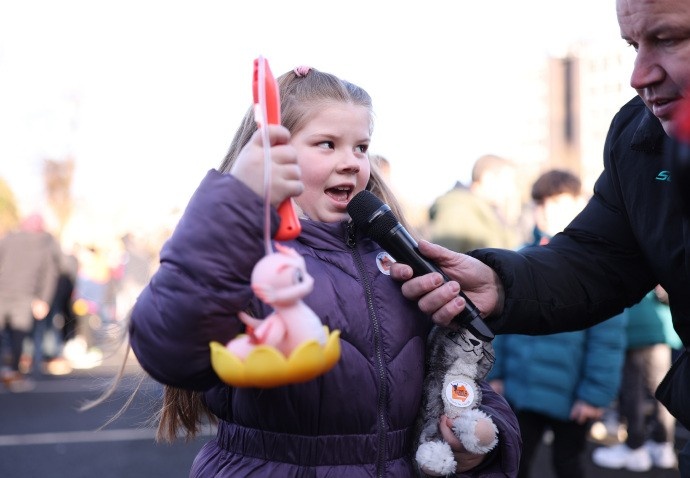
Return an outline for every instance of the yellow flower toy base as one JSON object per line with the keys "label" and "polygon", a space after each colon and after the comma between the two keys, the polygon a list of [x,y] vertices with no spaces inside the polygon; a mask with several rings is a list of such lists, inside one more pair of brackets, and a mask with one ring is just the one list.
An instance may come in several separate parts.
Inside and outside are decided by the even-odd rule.
{"label": "yellow flower toy base", "polygon": [[252,387],[267,388],[308,381],[328,371],[336,364],[340,357],[340,351],[339,330],[329,333],[328,328],[324,327],[328,337],[326,343],[323,347],[315,340],[306,341],[293,350],[288,358],[272,346],[259,345],[251,351],[244,361],[230,351],[222,344],[214,341],[210,343],[211,351],[211,364],[217,375],[227,384],[237,387]]}

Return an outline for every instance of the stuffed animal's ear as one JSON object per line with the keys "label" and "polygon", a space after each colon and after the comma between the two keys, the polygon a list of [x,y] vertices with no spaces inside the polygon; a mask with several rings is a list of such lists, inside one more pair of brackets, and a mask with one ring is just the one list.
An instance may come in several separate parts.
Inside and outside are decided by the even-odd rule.
{"label": "stuffed animal's ear", "polygon": [[283,254],[284,254],[295,257],[295,256],[299,256],[299,253],[293,249],[278,242],[275,242],[274,245],[277,251]]}

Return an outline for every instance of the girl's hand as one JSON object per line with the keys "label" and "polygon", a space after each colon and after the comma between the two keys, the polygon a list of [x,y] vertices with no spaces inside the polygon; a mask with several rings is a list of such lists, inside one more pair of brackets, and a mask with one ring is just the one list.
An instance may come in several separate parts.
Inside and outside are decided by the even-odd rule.
{"label": "girl's hand", "polygon": [[472,469],[482,463],[486,456],[485,454],[474,454],[466,450],[463,445],[454,433],[452,429],[453,425],[453,420],[444,415],[442,415],[439,422],[439,430],[443,438],[450,446],[453,451],[457,465],[456,472],[464,472]]}
{"label": "girl's hand", "polygon": [[[295,148],[289,144],[290,134],[286,128],[280,125],[266,125],[271,148],[271,184],[270,197],[272,206],[277,206],[287,198],[301,194],[304,188],[301,179],[301,172],[297,162],[297,154]],[[231,169],[230,173],[239,179],[260,196],[264,196],[264,150],[261,130],[257,130],[247,144],[243,147]]]}

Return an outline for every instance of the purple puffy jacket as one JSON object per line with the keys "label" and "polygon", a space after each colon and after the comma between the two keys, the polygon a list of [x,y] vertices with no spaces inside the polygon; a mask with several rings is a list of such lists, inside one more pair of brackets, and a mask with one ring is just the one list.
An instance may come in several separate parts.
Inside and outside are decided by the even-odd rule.
{"label": "purple puffy jacket", "polygon": [[[271,312],[250,290],[250,276],[255,263],[264,255],[262,199],[233,177],[211,170],[198,188],[171,238],[161,251],[161,266],[134,306],[130,330],[132,346],[141,365],[155,380],[177,387],[205,391],[206,403],[220,419],[217,437],[203,447],[192,466],[191,477],[295,476],[327,477],[416,476],[414,457],[414,424],[421,402],[424,362],[425,340],[432,323],[414,304],[401,296],[400,285],[378,270],[376,259],[381,250],[373,241],[356,234],[347,223],[302,222],[303,233],[294,241],[285,242],[304,256],[309,273],[315,278],[315,290],[303,300],[331,330],[341,330],[341,359],[331,371],[307,383],[266,389],[228,387],[219,380],[210,365],[209,341],[226,342],[244,329],[235,314],[251,305],[261,318]],[[484,409],[493,416],[501,432],[501,446],[474,476],[511,476],[517,468],[520,444],[514,416],[502,398],[486,391]],[[272,224],[277,224],[278,216],[272,210]]]}

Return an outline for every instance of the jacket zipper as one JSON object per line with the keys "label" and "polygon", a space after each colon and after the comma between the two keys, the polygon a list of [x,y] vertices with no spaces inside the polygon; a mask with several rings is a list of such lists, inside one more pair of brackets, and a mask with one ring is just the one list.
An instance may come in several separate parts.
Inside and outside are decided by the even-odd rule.
{"label": "jacket zipper", "polygon": [[376,467],[376,477],[384,477],[387,440],[387,432],[385,406],[388,394],[386,378],[386,372],[383,359],[381,340],[381,335],[379,323],[372,300],[371,286],[360,254],[356,247],[355,232],[354,225],[350,222],[347,226],[347,244],[350,249],[364,286],[368,308],[374,331],[374,343],[376,360],[380,382],[380,392],[378,397],[377,410],[377,415],[379,423],[378,432],[378,449]]}

